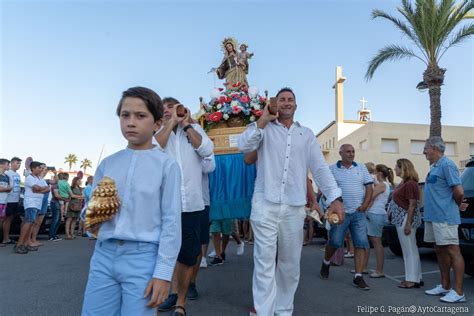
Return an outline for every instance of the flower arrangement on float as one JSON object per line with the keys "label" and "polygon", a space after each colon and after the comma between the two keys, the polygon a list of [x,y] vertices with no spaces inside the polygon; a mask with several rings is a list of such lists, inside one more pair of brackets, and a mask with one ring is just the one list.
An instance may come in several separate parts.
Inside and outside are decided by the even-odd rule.
{"label": "flower arrangement on float", "polygon": [[256,121],[260,117],[267,102],[267,91],[264,96],[259,95],[259,90],[255,87],[245,87],[238,82],[231,87],[223,88],[216,88],[211,91],[211,100],[207,103],[201,101],[201,109],[197,116],[198,118],[204,116],[204,128],[206,131],[214,128],[227,127],[234,127],[245,126],[252,122]]}

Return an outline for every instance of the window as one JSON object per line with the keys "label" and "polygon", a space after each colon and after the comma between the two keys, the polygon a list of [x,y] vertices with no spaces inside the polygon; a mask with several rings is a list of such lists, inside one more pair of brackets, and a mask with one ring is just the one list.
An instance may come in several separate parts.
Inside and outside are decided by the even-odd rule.
{"label": "window", "polygon": [[411,140],[411,154],[416,154],[420,155],[423,154],[425,142],[424,140]]}
{"label": "window", "polygon": [[381,143],[381,152],[388,153],[398,153],[399,149],[398,143],[398,139],[388,139],[382,138]]}
{"label": "window", "polygon": [[[336,141],[334,136],[332,142],[333,140],[333,148],[337,147],[336,146]],[[474,144],[473,145],[474,147]]]}
{"label": "window", "polygon": [[474,143],[470,143],[469,146],[469,148],[470,156],[474,156]]}
{"label": "window", "polygon": [[454,142],[445,142],[446,147],[445,152],[446,155],[449,156],[456,156],[456,143]]}
{"label": "window", "polygon": [[368,144],[367,140],[364,140],[360,142],[359,145],[359,149],[362,150],[367,150],[368,148]]}

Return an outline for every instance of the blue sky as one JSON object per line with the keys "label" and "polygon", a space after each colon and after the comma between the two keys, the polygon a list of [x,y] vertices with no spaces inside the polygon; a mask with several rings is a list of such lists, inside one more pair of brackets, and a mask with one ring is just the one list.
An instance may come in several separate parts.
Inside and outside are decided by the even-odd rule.
{"label": "blue sky", "polygon": [[[355,119],[360,105],[358,101],[364,95],[375,121],[429,123],[429,96],[414,89],[421,80],[425,65],[416,59],[384,64],[376,73],[372,81],[366,82],[364,77],[369,59],[386,44],[402,44],[408,41],[388,21],[370,18],[371,11],[376,8],[393,14],[400,1],[352,0],[314,1],[22,1],[1,1],[0,6],[0,81],[0,156],[9,158],[15,155],[25,158],[29,156],[57,167],[65,168],[64,157],[69,153],[92,160],[95,169],[103,144],[105,156],[123,148],[127,144],[121,135],[115,109],[122,91],[132,86],[142,85],[152,88],[162,96],[175,96],[194,111],[198,111],[200,95],[207,101],[214,85],[221,86],[221,82],[207,71],[221,61],[220,43],[225,36],[233,36],[240,42],[246,42],[255,55],[250,61],[249,84],[272,94],[285,85],[295,90],[299,107],[295,118],[317,133],[334,118],[334,83],[336,66],[342,66],[345,78],[345,119]],[[443,125],[474,126],[473,101],[473,39],[447,52],[439,64],[447,69],[445,83],[442,89]]]}

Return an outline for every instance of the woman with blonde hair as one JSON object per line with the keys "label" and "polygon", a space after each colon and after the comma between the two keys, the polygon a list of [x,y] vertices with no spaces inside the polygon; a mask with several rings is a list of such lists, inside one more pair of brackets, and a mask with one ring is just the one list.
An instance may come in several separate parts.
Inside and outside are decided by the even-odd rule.
{"label": "woman with blonde hair", "polygon": [[421,264],[416,239],[416,229],[421,225],[421,215],[419,209],[420,191],[418,185],[419,178],[412,162],[407,159],[398,159],[394,169],[397,176],[402,178],[402,182],[396,187],[392,195],[392,201],[390,202],[388,214],[391,219],[391,223],[395,225],[402,250],[405,269],[405,280],[400,283],[399,287],[407,289],[410,288],[419,288],[421,281]]}
{"label": "woman with blonde hair", "polygon": [[[384,260],[384,249],[382,243],[382,236],[383,228],[388,222],[387,212],[385,208],[391,191],[390,185],[393,185],[394,175],[392,169],[383,164],[374,165],[374,174],[377,181],[373,193],[370,206],[367,212],[367,220],[368,236],[374,247],[376,258],[376,270],[369,275],[372,278],[380,278],[385,277],[383,272]],[[367,255],[366,259],[365,268],[367,266],[369,255]]]}

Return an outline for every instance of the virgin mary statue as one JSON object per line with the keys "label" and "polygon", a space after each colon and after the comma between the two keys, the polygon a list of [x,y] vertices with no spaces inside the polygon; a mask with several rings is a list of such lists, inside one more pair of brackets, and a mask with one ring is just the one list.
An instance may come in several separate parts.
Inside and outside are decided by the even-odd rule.
{"label": "virgin mary statue", "polygon": [[[238,45],[236,40],[232,38],[225,38],[222,43],[223,53],[224,51],[224,57],[220,65],[216,70],[217,75],[219,79],[225,79],[227,85],[227,89],[235,89],[240,88],[244,86],[248,87],[248,83],[246,77],[245,66],[239,62],[237,51],[237,47]],[[238,82],[241,85],[237,85]]]}

